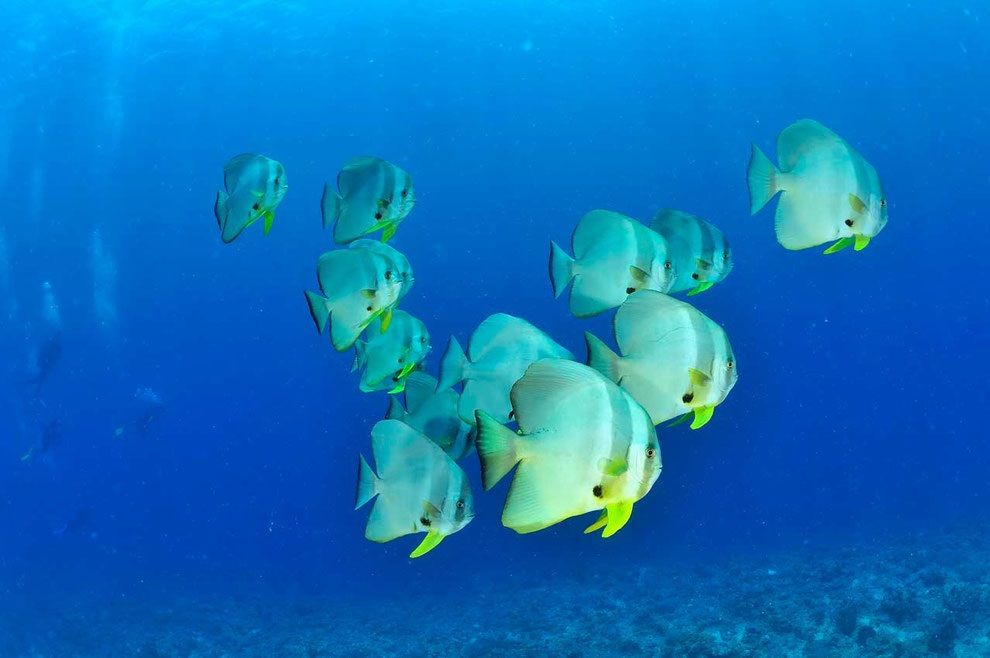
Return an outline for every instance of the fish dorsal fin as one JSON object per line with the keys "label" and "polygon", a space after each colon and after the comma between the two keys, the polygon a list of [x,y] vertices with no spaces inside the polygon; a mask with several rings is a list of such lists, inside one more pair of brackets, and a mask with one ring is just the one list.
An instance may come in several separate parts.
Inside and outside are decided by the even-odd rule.
{"label": "fish dorsal fin", "polygon": [[365,196],[375,194],[374,183],[381,178],[381,170],[390,164],[379,158],[371,156],[359,156],[348,161],[339,172],[337,178],[337,185],[340,196],[344,199],[348,199],[355,195]]}
{"label": "fish dorsal fin", "polygon": [[482,359],[488,353],[503,345],[519,341],[534,328],[526,320],[504,313],[496,313],[485,319],[475,330],[470,339],[468,347],[468,354],[471,362],[476,362]]}
{"label": "fish dorsal fin", "polygon": [[601,249],[603,245],[623,244],[627,240],[632,240],[636,221],[626,216],[612,211],[602,210],[593,210],[584,215],[579,221],[572,235],[572,247],[575,259],[580,260],[597,248]]}
{"label": "fish dorsal fin", "polygon": [[[624,302],[615,316],[614,325],[617,343],[623,356],[628,356],[646,347],[654,347],[671,338],[679,338],[674,333],[690,327],[690,313],[697,313],[690,305],[653,290],[641,290],[633,294]],[[690,336],[680,338],[690,339]]]}
{"label": "fish dorsal fin", "polygon": [[610,398],[605,394],[609,386],[614,386],[597,371],[577,362],[561,359],[541,359],[530,366],[522,378],[513,385],[510,396],[517,421],[522,431],[528,434],[547,427],[559,428],[563,425],[579,427],[585,424],[583,419],[600,411],[600,404],[610,404]]}
{"label": "fish dorsal fin", "polygon": [[398,478],[415,476],[416,472],[429,474],[449,467],[448,462],[453,463],[440,448],[427,437],[401,421],[392,419],[378,421],[372,430],[372,449],[379,477],[386,481]]}
{"label": "fish dorsal fin", "polygon": [[811,153],[825,149],[840,148],[845,148],[845,144],[841,138],[825,126],[811,119],[802,119],[790,125],[779,134],[777,142],[777,152],[780,170],[786,173],[794,169],[803,158]]}
{"label": "fish dorsal fin", "polygon": [[688,232],[697,230],[695,227],[703,221],[698,217],[682,211],[664,208],[658,211],[653,218],[651,222],[650,227],[655,231],[666,238],[674,236],[681,236]]}
{"label": "fish dorsal fin", "polygon": [[409,413],[416,413],[430,397],[436,393],[437,385],[437,380],[430,375],[424,372],[413,372],[408,375],[406,382],[405,395],[406,407]]}
{"label": "fish dorsal fin", "polygon": [[224,168],[224,182],[225,188],[228,194],[232,193],[237,187],[243,175],[247,172],[247,168],[264,156],[253,153],[244,153],[233,157],[227,163]]}

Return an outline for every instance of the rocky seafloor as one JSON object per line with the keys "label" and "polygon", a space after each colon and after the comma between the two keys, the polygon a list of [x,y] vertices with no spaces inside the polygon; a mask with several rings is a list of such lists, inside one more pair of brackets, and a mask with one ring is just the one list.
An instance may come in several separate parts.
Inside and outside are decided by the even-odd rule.
{"label": "rocky seafloor", "polygon": [[792,550],[723,560],[702,560],[629,569],[615,564],[576,574],[515,574],[511,582],[493,586],[479,577],[445,598],[436,591],[421,591],[400,600],[370,599],[359,604],[325,597],[277,596],[197,597],[163,596],[159,599],[64,603],[20,615],[8,606],[0,620],[0,655],[5,656],[426,656],[610,656],[990,656],[990,528],[970,528],[882,543]]}

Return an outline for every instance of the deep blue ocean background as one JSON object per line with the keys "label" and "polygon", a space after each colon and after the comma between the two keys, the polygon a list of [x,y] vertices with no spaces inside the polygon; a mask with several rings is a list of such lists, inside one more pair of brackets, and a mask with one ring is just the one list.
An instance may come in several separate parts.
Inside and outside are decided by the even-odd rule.
{"label": "deep blue ocean background", "polygon": [[[989,315],[987,190],[990,185],[990,8],[977,2],[534,2],[98,2],[9,0],[0,9],[0,235],[8,255],[0,267],[0,606],[44,620],[48,609],[81,593],[120,602],[175,591],[189,596],[277,590],[328,596],[387,611],[392,599],[430,592],[455,598],[465,579],[508,588],[519,573],[560,574],[659,564],[680,556],[710,561],[814,545],[842,545],[987,519],[990,499],[987,372]],[[314,261],[333,241],[320,225],[320,191],[348,158],[367,153],[388,159],[413,174],[418,202],[392,243],[411,260],[417,282],[401,306],[426,322],[433,338],[432,373],[451,334],[464,343],[479,321],[500,310],[526,318],[582,356],[584,330],[609,337],[610,316],[578,321],[552,295],[545,270],[550,239],[564,244],[581,214],[598,207],[648,220],[662,206],[694,212],[725,230],[737,264],[728,279],[691,301],[726,328],[739,363],[740,381],[704,430],[660,429],[664,474],[623,531],[607,541],[580,533],[589,519],[572,520],[531,536],[517,536],[498,522],[506,485],[484,494],[475,457],[464,461],[475,482],[476,520],[423,559],[408,561],[414,537],[379,546],[363,539],[367,510],[353,511],[357,453],[369,454],[369,430],[386,412],[387,396],[359,393],[349,354],[337,354],[313,327],[301,292],[315,285]],[[750,218],[745,175],[751,142],[773,154],[777,132],[802,116],[818,119],[848,140],[879,170],[890,202],[890,224],[863,253],[787,252],[774,240],[772,210]],[[261,152],[285,164],[290,187],[269,237],[253,226],[231,245],[221,244],[211,209],[227,158],[243,151]],[[63,353],[37,400],[21,382],[43,333],[41,285],[50,282],[63,318]],[[98,230],[115,273],[116,322],[102,325],[94,307],[93,234]],[[114,428],[141,413],[134,392],[152,387],[166,405],[146,436],[114,437]],[[40,458],[20,460],[52,418],[61,422],[63,440]]]}

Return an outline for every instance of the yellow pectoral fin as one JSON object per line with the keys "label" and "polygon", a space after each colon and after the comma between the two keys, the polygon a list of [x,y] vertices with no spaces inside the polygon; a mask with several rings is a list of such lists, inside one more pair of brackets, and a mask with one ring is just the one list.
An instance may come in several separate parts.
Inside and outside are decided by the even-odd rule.
{"label": "yellow pectoral fin", "polygon": [[709,375],[694,368],[689,368],[689,374],[692,385],[697,386],[705,386],[711,383],[711,378]]}
{"label": "yellow pectoral fin", "polygon": [[391,223],[386,225],[384,229],[380,240],[384,243],[389,241],[395,234],[397,230],[398,224],[396,223]]}
{"label": "yellow pectoral fin", "polygon": [[272,227],[275,217],[273,211],[267,210],[263,213],[264,221],[264,235],[268,235]]}
{"label": "yellow pectoral fin", "polygon": [[418,364],[414,363],[408,363],[404,365],[398,376],[398,380],[403,380],[416,369]]}
{"label": "yellow pectoral fin", "polygon": [[381,333],[385,333],[390,325],[393,315],[393,310],[390,308],[382,313],[381,318],[380,329]]}
{"label": "yellow pectoral fin", "polygon": [[689,296],[693,296],[701,293],[711,288],[714,284],[713,282],[705,281],[698,284],[698,285],[686,294]]}
{"label": "yellow pectoral fin", "polygon": [[831,254],[836,253],[848,247],[854,243],[853,239],[846,237],[838,240],[829,247],[822,253],[827,254]]}
{"label": "yellow pectoral fin", "polygon": [[713,406],[705,406],[694,409],[695,416],[693,421],[689,427],[693,430],[699,429],[709,422],[713,415],[715,407]]}
{"label": "yellow pectoral fin", "polygon": [[626,460],[602,458],[599,462],[599,467],[602,473],[613,477],[617,477],[628,471],[628,465]]}
{"label": "yellow pectoral fin", "polygon": [[612,536],[626,524],[631,516],[633,505],[633,501],[622,501],[607,505],[605,509],[607,513],[608,520],[602,535],[603,539]]}
{"label": "yellow pectoral fin", "polygon": [[855,212],[860,213],[864,212],[866,209],[866,205],[857,195],[850,193],[848,196],[849,205]]}
{"label": "yellow pectoral fin", "polygon": [[858,252],[866,248],[870,242],[871,238],[867,236],[863,235],[855,235],[855,241],[854,250]]}
{"label": "yellow pectoral fin", "polygon": [[435,548],[446,536],[432,529],[430,529],[422,541],[412,552],[409,556],[411,558],[418,558]]}
{"label": "yellow pectoral fin", "polygon": [[606,510],[602,510],[598,518],[594,523],[589,526],[584,530],[584,534],[588,534],[594,532],[599,529],[605,527],[608,519],[608,514]]}

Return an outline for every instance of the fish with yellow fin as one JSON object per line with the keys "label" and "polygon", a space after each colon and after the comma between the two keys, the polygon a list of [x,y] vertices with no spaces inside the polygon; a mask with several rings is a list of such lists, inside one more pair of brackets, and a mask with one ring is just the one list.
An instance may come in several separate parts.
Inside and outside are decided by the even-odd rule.
{"label": "fish with yellow fin", "polygon": [[777,153],[779,166],[775,166],[757,146],[752,147],[748,175],[751,203],[751,214],[755,214],[780,192],[780,196],[775,215],[775,229],[778,242],[788,250],[799,250],[833,242],[823,253],[832,254],[851,246],[857,251],[863,250],[888,222],[887,202],[880,179],[874,167],[843,139],[817,121],[804,118],[785,128],[777,138]]}
{"label": "fish with yellow fin", "polygon": [[676,277],[668,291],[660,290],[671,294],[686,291],[689,296],[699,294],[726,278],[733,268],[732,252],[728,241],[723,232],[713,225],[698,217],[682,211],[667,209],[661,209],[655,216],[650,225],[653,230],[664,238],[669,246],[668,252],[673,263]]}
{"label": "fish with yellow fin", "polygon": [[363,369],[359,389],[364,392],[387,391],[392,394],[404,391],[406,378],[420,366],[430,350],[430,335],[423,321],[401,310],[395,310],[392,316],[391,325],[386,333],[379,328],[384,319],[380,316],[369,326],[363,337],[355,342],[355,357],[351,371]]}
{"label": "fish with yellow fin", "polygon": [[518,430],[514,431],[483,411],[476,412],[477,429],[476,446],[480,459],[484,488],[490,489],[512,470],[516,469],[502,514],[502,524],[520,533],[535,532],[572,517],[601,509],[601,515],[585,532],[603,529],[602,537],[610,537],[625,525],[630,518],[634,504],[648,493],[660,475],[662,466],[657,435],[648,413],[627,393],[589,366],[562,359],[543,359],[530,366],[523,377],[512,386],[511,399]]}
{"label": "fish with yellow fin", "polygon": [[246,153],[234,157],[224,166],[224,189],[217,192],[214,210],[223,243],[229,243],[236,239],[244,229],[258,221],[263,219],[265,236],[270,232],[275,216],[275,210],[284,197],[288,189],[285,169],[281,163],[258,154]]}
{"label": "fish with yellow fin", "polygon": [[413,533],[427,533],[425,537],[411,554],[411,558],[419,557],[433,549],[446,537],[464,528],[474,517],[473,499],[468,478],[460,466],[429,438],[398,420],[389,419],[377,422],[372,431],[372,450],[377,470],[376,475],[363,456],[359,456],[359,469],[355,510],[375,498],[364,536],[369,540],[382,543]]}
{"label": "fish with yellow fin", "polygon": [[645,408],[656,425],[679,417],[683,422],[692,418],[691,429],[698,429],[710,421],[716,406],[722,403],[738,380],[738,370],[732,348],[724,331],[721,327],[687,303],[653,291],[644,290],[633,294],[617,311],[614,321],[614,330],[621,356],[592,334],[586,333],[589,364],[625,390]]}
{"label": "fish with yellow fin", "polygon": [[321,206],[324,229],[333,226],[334,240],[340,244],[345,244],[374,232],[382,231],[381,242],[387,242],[395,233],[401,221],[409,214],[415,203],[415,193],[411,176],[399,167],[380,158],[368,156],[361,156],[348,161],[337,175],[337,191],[333,190],[329,184],[325,185]]}

